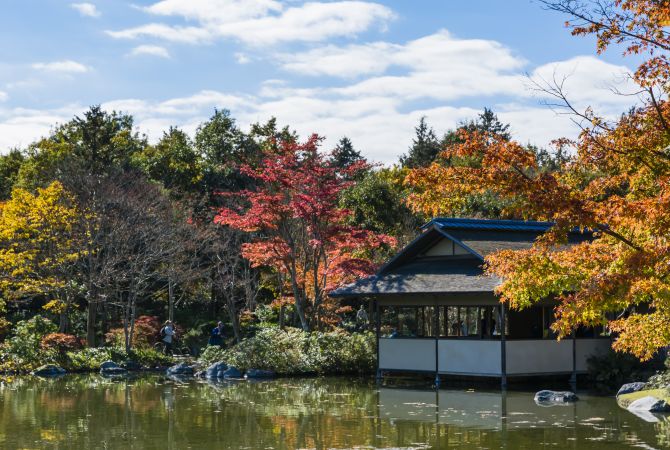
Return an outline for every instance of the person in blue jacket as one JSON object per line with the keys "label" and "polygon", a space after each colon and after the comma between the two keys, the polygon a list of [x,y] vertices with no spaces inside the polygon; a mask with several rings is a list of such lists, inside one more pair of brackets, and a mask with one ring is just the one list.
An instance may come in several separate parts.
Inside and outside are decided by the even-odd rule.
{"label": "person in blue jacket", "polygon": [[209,340],[208,344],[213,346],[217,345],[223,347],[223,342],[224,330],[223,323],[219,320],[216,327],[212,329]]}

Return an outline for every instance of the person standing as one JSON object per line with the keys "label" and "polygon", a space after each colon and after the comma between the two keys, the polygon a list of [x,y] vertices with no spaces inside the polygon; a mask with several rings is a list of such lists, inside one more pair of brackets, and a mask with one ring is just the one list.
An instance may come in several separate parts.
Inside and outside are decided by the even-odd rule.
{"label": "person standing", "polygon": [[361,304],[356,316],[357,327],[359,331],[364,330],[367,326],[369,322],[369,318],[367,313],[365,310],[364,305]]}
{"label": "person standing", "polygon": [[172,351],[173,343],[176,333],[175,328],[172,322],[169,320],[165,322],[164,326],[161,330],[162,342],[163,340],[165,351],[164,349],[166,355],[172,355]]}
{"label": "person standing", "polygon": [[209,340],[208,345],[217,345],[223,347],[223,343],[224,329],[223,323],[219,320],[216,327],[212,329]]}

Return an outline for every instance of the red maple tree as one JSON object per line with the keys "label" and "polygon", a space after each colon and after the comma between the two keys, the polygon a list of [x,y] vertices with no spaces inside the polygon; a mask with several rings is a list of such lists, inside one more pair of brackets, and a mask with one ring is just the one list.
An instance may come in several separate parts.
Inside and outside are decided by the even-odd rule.
{"label": "red maple tree", "polygon": [[361,161],[344,168],[335,166],[318,149],[321,138],[313,134],[306,142],[300,143],[293,140],[274,141],[265,148],[260,164],[254,167],[247,165],[241,166],[241,171],[255,181],[256,188],[232,194],[235,206],[222,208],[215,218],[214,222],[252,233],[252,241],[242,246],[243,255],[256,267],[269,267],[279,273],[285,281],[282,295],[291,295],[303,329],[308,330],[315,325],[333,324],[342,310],[334,299],[329,298],[327,293],[337,286],[373,272],[375,265],[373,259],[376,249],[396,245],[392,237],[346,225],[350,212],[338,206],[339,195],[351,182],[355,175],[369,166]]}

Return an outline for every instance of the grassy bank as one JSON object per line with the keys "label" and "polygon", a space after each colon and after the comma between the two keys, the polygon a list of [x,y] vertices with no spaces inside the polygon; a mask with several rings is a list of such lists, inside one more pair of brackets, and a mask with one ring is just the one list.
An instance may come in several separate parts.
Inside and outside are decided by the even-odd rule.
{"label": "grassy bank", "polygon": [[207,347],[201,355],[200,362],[204,365],[222,361],[241,370],[254,369],[270,370],[282,375],[331,374],[372,373],[376,366],[376,351],[374,333],[349,333],[341,330],[330,332],[314,332],[308,333],[301,330],[290,328],[283,330],[276,327],[267,327],[259,330],[255,336],[248,338],[228,349],[222,349],[218,347]]}
{"label": "grassy bank", "polygon": [[[351,333],[341,330],[325,332],[306,332],[293,328],[282,329],[272,326],[262,326],[252,336],[228,348],[206,346],[197,364],[204,367],[212,363],[222,361],[241,370],[255,369],[270,370],[280,375],[303,375],[316,374],[323,375],[372,373],[375,368],[376,351],[374,333]],[[98,371],[102,363],[109,360],[122,364],[129,361],[144,368],[166,367],[175,363],[175,359],[150,348],[150,332],[137,336],[136,344],[130,352],[126,352],[118,337],[113,334],[106,347],[87,348],[74,336],[54,332],[54,324],[40,315],[16,324],[13,335],[0,344],[0,373],[13,374],[28,373],[45,364],[55,364],[70,372]]]}
{"label": "grassy bank", "polygon": [[102,362],[110,360],[120,363],[131,361],[147,368],[167,366],[173,363],[173,358],[160,353],[149,347],[138,346],[129,352],[117,343],[111,343],[107,347],[91,348],[84,348],[83,343],[74,336],[55,332],[56,328],[53,322],[41,316],[37,315],[28,320],[18,322],[14,328],[12,335],[0,344],[0,373],[27,373],[45,364],[55,364],[71,372],[98,371]]}
{"label": "grassy bank", "polygon": [[647,389],[639,391],[621,395],[617,397],[617,402],[621,407],[626,408],[634,401],[641,398],[648,396],[652,396],[661,400],[663,400],[670,405],[670,390],[667,388],[658,388],[656,389]]}

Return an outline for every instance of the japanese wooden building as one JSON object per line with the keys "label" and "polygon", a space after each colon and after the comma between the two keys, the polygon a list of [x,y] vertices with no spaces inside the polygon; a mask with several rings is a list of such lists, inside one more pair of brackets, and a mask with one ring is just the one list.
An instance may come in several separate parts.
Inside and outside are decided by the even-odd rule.
{"label": "japanese wooden building", "polygon": [[[498,377],[504,385],[510,377],[585,373],[588,356],[607,350],[611,339],[599,329],[578,329],[571,338],[557,341],[550,328],[555,303],[549,299],[524,310],[507,311],[494,292],[501,280],[483,273],[484,258],[493,252],[505,249],[526,249],[531,247],[535,240],[553,225],[545,222],[437,218],[425,225],[421,234],[386,264],[377,274],[331,292],[332,296],[368,300],[374,303],[378,354],[378,373],[395,371],[435,373],[437,384],[441,376]],[[568,240],[574,244],[591,238],[589,233],[574,231]]]}

